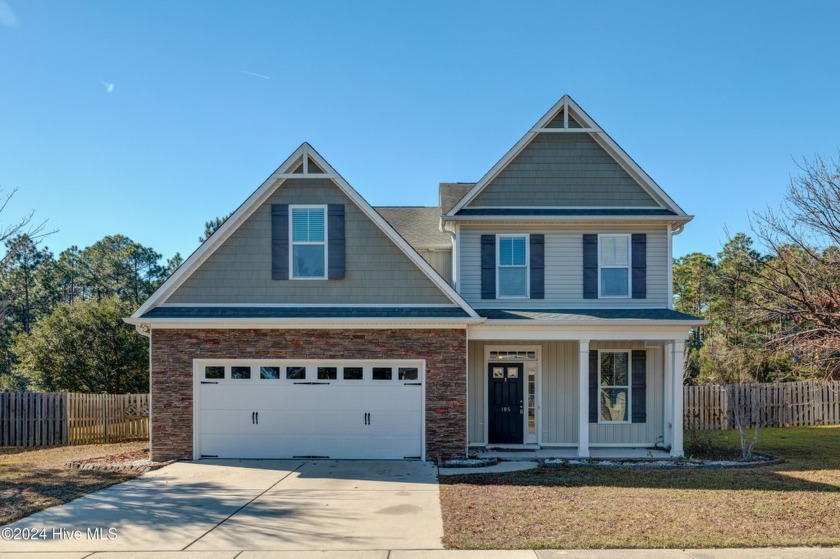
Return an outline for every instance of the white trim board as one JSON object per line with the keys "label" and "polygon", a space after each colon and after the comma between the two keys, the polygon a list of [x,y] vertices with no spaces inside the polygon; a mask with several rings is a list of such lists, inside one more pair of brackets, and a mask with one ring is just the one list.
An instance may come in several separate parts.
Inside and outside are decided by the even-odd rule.
{"label": "white trim board", "polygon": [[214,318],[152,318],[130,317],[123,320],[132,325],[146,325],[153,329],[320,329],[466,329],[468,324],[477,324],[485,320],[481,318],[375,318],[368,319],[358,318],[230,318],[226,319]]}
{"label": "white trim board", "polygon": [[[216,232],[209,237],[140,307],[131,317],[136,319],[165,301],[188,277],[256,211],[283,182],[289,178],[329,178],[380,229],[453,303],[463,309],[470,317],[480,318],[463,298],[422,258],[368,202],[339,175],[331,165],[305,141],[235,211]],[[325,174],[290,174],[291,167],[303,157],[310,159],[323,170]]]}
{"label": "white trim board", "polygon": [[584,128],[554,129],[554,132],[559,131],[587,133],[631,175],[662,207],[672,210],[680,217],[686,217],[685,213],[650,176],[646,174],[624,150],[607,134],[603,130],[569,95],[564,95],[476,184],[452,208],[442,219],[448,220],[468,204],[517,156],[523,151],[538,134],[545,133],[545,126],[562,110],[566,116],[571,111]]}
{"label": "white trim board", "polygon": [[370,303],[351,303],[353,304],[340,303],[298,304],[292,303],[162,303],[157,307],[176,308],[289,308],[459,308],[454,304],[384,304],[372,302]]}

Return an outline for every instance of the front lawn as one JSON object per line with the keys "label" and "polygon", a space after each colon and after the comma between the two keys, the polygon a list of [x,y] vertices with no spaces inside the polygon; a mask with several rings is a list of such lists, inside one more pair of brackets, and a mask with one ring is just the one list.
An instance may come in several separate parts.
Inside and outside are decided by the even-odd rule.
{"label": "front lawn", "polygon": [[[734,468],[695,470],[632,470],[589,468],[546,468],[506,474],[488,474],[441,477],[441,497],[446,547],[459,549],[582,548],[676,548],[840,545],[840,426],[801,428],[769,428],[764,431],[757,450],[785,458],[786,462],[773,466],[740,469]],[[736,445],[736,431],[716,432],[716,442]]]}
{"label": "front lawn", "polygon": [[111,472],[91,470],[71,469],[65,466],[70,462],[140,450],[149,446],[147,441],[124,443],[51,447],[0,447],[0,525],[8,523],[48,507],[67,502],[92,492],[135,477],[140,474],[133,472]]}

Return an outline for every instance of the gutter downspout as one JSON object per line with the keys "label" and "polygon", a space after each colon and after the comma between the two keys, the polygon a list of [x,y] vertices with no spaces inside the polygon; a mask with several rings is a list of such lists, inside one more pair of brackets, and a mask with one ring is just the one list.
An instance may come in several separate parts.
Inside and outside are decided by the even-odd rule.
{"label": "gutter downspout", "polygon": [[149,342],[148,346],[149,360],[149,410],[149,456],[150,460],[153,460],[154,452],[153,448],[152,427],[152,374],[152,331],[148,324],[136,324],[135,327],[136,331],[141,335],[148,338]]}
{"label": "gutter downspout", "polygon": [[456,292],[460,293],[459,286],[459,282],[460,280],[458,272],[458,239],[457,230],[453,231],[447,228],[442,218],[441,217],[439,224],[440,230],[446,233],[450,236],[452,243],[452,279],[453,287]]}

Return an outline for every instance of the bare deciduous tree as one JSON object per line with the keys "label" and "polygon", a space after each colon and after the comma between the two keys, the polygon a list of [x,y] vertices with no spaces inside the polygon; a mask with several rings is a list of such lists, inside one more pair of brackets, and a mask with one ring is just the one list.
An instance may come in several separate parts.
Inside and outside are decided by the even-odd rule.
{"label": "bare deciduous tree", "polygon": [[[732,421],[739,433],[742,460],[750,460],[758,442],[762,428],[767,424],[767,405],[758,386],[747,384],[729,384],[727,388],[728,408],[732,416]],[[753,429],[752,436],[749,435],[749,428]]]}
{"label": "bare deciduous tree", "polygon": [[754,214],[754,231],[759,240],[771,250],[772,257],[766,261],[762,272],[755,281],[756,295],[754,313],[757,321],[776,325],[770,344],[776,348],[792,349],[795,356],[808,355],[820,364],[829,378],[840,378],[840,152],[837,159],[828,161],[820,157],[800,162],[801,174],[792,178],[780,208]]}

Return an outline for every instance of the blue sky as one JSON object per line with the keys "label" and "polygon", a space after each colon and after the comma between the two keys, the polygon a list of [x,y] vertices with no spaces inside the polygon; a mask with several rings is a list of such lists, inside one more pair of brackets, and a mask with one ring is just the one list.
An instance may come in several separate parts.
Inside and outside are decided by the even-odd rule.
{"label": "blue sky", "polygon": [[675,256],[694,251],[717,252],[726,233],[747,229],[749,211],[778,204],[799,156],[838,155],[840,120],[840,2],[415,2],[144,2],[0,0],[0,187],[20,190],[0,219],[4,223],[32,210],[59,231],[45,241],[55,253],[73,244],[86,246],[107,234],[122,233],[168,256],[194,251],[205,220],[234,210],[302,141],[307,140],[374,205],[435,205],[439,181],[477,181],[559,97],[568,92],[695,219],[675,241]]}

